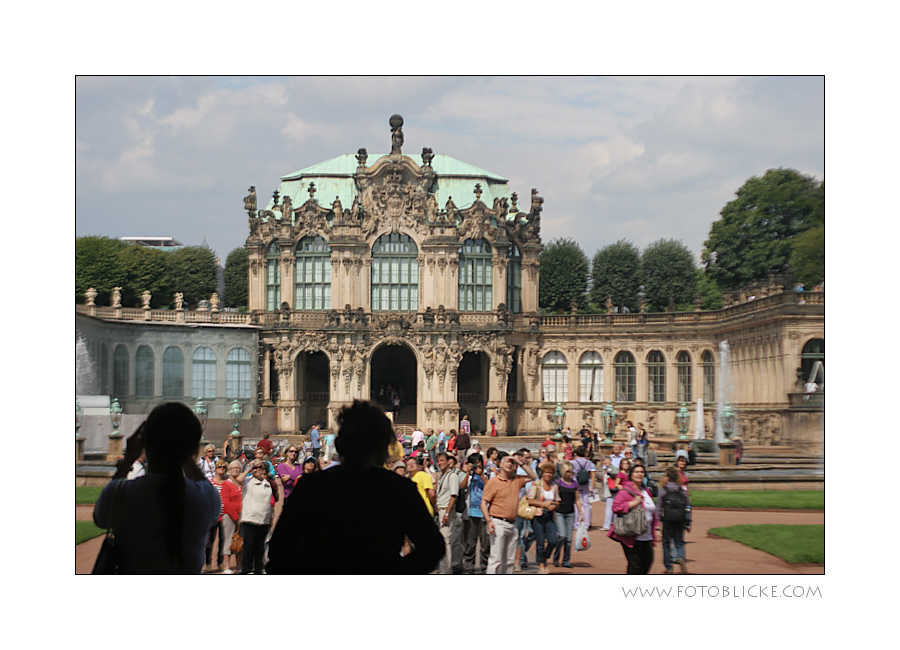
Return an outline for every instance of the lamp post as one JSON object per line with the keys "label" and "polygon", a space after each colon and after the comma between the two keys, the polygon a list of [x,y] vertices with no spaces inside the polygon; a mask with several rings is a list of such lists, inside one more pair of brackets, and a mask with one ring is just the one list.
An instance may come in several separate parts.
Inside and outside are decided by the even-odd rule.
{"label": "lamp post", "polygon": [[556,408],[552,414],[552,416],[556,424],[556,437],[559,438],[561,437],[561,432],[565,422],[566,414],[560,403],[558,401]]}
{"label": "lamp post", "polygon": [[690,414],[686,407],[686,404],[682,402],[679,410],[676,415],[677,424],[680,434],[679,440],[688,440],[687,431],[690,418]]}
{"label": "lamp post", "polygon": [[123,408],[121,407],[117,398],[114,398],[109,408],[109,412],[113,431],[109,436],[110,444],[107,454],[107,460],[116,460],[122,456],[123,452],[123,444],[122,440],[124,437],[118,430],[121,423],[124,412]]}
{"label": "lamp post", "polygon": [[110,417],[113,431],[111,435],[120,435],[118,429],[121,423],[124,411],[120,405],[118,399],[114,398],[112,403],[109,408]]}
{"label": "lamp post", "polygon": [[76,438],[78,437],[78,433],[80,428],[82,424],[83,416],[83,410],[79,403],[78,399],[76,397],[75,414],[75,426]]}
{"label": "lamp post", "polygon": [[726,440],[730,441],[730,437],[733,433],[735,418],[735,413],[730,404],[730,402],[726,402],[722,414],[722,424],[723,430]]}
{"label": "lamp post", "polygon": [[606,437],[606,442],[611,443],[618,417],[617,413],[613,407],[611,402],[608,401],[606,406],[601,413],[601,417],[603,421]]}
{"label": "lamp post", "polygon": [[75,415],[75,429],[76,435],[75,439],[76,445],[76,460],[81,461],[84,457],[84,449],[85,439],[78,434],[83,421],[83,410],[79,403],[79,402],[76,396]]}
{"label": "lamp post", "polygon": [[198,400],[193,408],[193,411],[200,422],[202,431],[201,438],[201,444],[206,444],[205,433],[208,417],[208,409],[201,399]]}
{"label": "lamp post", "polygon": [[238,433],[241,421],[242,413],[242,407],[235,399],[229,413],[232,424],[232,436]]}

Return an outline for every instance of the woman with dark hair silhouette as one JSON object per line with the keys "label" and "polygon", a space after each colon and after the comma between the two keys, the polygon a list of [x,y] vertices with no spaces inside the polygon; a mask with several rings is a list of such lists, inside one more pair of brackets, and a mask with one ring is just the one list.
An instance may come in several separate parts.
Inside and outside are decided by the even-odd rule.
{"label": "woman with dark hair silhouette", "polygon": [[[143,425],[143,444],[147,459],[147,475],[130,481],[114,480],[101,493],[94,510],[94,521],[97,526],[107,528],[111,520],[115,531],[119,572],[129,574],[198,574],[202,572],[207,535],[221,510],[221,500],[216,490],[205,478],[196,463],[202,428],[195,414],[184,404],[169,401],[154,408]],[[117,487],[121,493],[116,497]]]}
{"label": "woman with dark hair silhouette", "polygon": [[[352,406],[344,407],[338,417],[339,433],[334,444],[343,461],[339,466],[310,474],[299,480],[285,506],[270,541],[267,574],[391,574],[427,573],[434,569],[444,552],[444,542],[414,483],[384,467],[391,443],[396,440],[391,424],[381,408],[368,402],[356,400]],[[412,553],[401,556],[405,537],[412,543]]]}

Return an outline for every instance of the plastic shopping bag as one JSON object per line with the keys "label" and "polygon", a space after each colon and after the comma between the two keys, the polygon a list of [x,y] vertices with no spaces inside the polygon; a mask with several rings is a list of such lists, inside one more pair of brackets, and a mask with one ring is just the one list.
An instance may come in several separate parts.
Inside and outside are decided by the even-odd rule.
{"label": "plastic shopping bag", "polygon": [[577,551],[582,551],[590,549],[591,545],[591,541],[588,532],[587,525],[583,521],[577,528],[574,537],[574,546]]}

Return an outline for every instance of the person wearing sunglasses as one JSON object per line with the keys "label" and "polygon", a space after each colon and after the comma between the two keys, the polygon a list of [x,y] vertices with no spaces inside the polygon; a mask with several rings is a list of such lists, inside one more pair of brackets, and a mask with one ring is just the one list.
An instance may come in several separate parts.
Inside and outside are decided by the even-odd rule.
{"label": "person wearing sunglasses", "polygon": [[291,444],[285,452],[285,460],[277,465],[276,471],[281,480],[284,487],[284,498],[289,497],[297,480],[303,473],[303,467],[298,463],[299,457],[299,448]]}

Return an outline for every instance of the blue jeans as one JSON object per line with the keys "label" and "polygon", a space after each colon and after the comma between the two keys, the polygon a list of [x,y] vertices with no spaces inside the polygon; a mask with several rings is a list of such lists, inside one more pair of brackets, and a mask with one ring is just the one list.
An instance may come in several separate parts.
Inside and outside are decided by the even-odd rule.
{"label": "blue jeans", "polygon": [[517,517],[515,525],[518,533],[518,545],[521,550],[520,562],[524,564],[527,563],[527,553],[535,539],[533,531],[532,522],[521,517]]}
{"label": "blue jeans", "polygon": [[684,523],[674,523],[668,524],[663,522],[662,532],[663,562],[667,570],[672,570],[674,562],[678,559],[683,559],[685,556],[684,550],[685,546],[684,541]]}
{"label": "blue jeans", "polygon": [[560,542],[556,530],[556,525],[554,519],[554,513],[545,510],[542,515],[534,517],[531,521],[534,531],[536,546],[536,553],[538,564],[544,564],[557,548]]}
{"label": "blue jeans", "polygon": [[562,553],[564,564],[570,563],[572,545],[574,534],[574,528],[575,512],[567,514],[555,512],[555,524],[560,538],[560,542],[556,549],[554,556],[554,560],[558,562]]}

